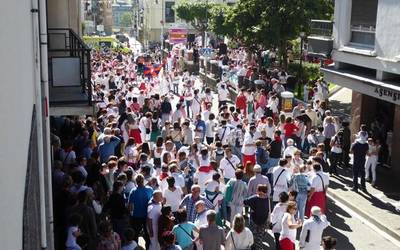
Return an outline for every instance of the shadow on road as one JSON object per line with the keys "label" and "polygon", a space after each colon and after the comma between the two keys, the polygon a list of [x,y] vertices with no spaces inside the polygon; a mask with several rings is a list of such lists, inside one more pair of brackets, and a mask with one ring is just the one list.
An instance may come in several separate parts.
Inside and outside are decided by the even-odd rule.
{"label": "shadow on road", "polygon": [[333,201],[329,200],[328,201],[328,205],[327,203],[328,211],[327,216],[329,221],[331,222],[331,226],[327,228],[324,232],[324,236],[331,236],[337,239],[337,244],[336,249],[340,249],[351,250],[355,249],[355,248],[347,236],[340,232],[338,229],[343,231],[352,232],[352,230],[349,226],[345,224],[345,220],[341,217],[337,215],[339,215],[350,218],[352,216],[349,214],[341,208],[336,205]]}

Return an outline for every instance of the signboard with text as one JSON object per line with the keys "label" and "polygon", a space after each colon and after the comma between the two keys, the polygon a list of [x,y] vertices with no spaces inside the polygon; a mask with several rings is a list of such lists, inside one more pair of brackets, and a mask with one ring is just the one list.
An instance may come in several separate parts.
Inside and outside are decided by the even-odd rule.
{"label": "signboard with text", "polygon": [[186,43],[187,41],[187,37],[188,33],[187,29],[183,28],[173,28],[169,29],[169,42],[172,44]]}

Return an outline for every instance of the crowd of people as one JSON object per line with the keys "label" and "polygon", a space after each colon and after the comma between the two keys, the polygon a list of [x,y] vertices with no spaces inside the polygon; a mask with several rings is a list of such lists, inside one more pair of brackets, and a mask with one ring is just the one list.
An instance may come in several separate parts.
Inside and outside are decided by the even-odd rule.
{"label": "crowd of people", "polygon": [[[227,79],[222,79],[217,85],[215,92],[196,76],[191,75],[172,59],[162,61],[160,56],[147,56],[142,61],[131,55],[123,55],[107,51],[94,51],[92,55],[92,72],[93,94],[98,110],[94,116],[76,117],[52,117],[52,143],[54,151],[54,165],[53,174],[55,235],[57,249],[92,249],[107,250],[158,249],[211,250],[224,248],[228,250],[245,249],[295,249],[296,233],[300,230],[299,244],[301,249],[335,249],[335,238],[322,236],[324,229],[328,227],[326,194],[329,184],[330,174],[337,174],[337,166],[349,167],[349,151],[354,152],[354,190],[358,189],[358,177],[361,177],[361,189],[365,191],[365,177],[369,177],[369,169],[375,170],[378,145],[368,138],[367,129],[364,125],[351,145],[349,124],[333,116],[326,106],[323,81],[317,80],[315,91],[309,104],[298,103],[289,114],[281,111],[280,95],[285,83],[274,70],[266,75],[266,86],[251,89],[242,88],[234,100],[230,94]],[[149,68],[157,63],[165,66],[157,75],[144,76],[143,67]],[[265,245],[272,230],[276,245]],[[247,63],[239,61],[234,67],[242,67]],[[139,236],[144,239],[145,245],[139,246]],[[372,170],[373,183],[376,176]]]}

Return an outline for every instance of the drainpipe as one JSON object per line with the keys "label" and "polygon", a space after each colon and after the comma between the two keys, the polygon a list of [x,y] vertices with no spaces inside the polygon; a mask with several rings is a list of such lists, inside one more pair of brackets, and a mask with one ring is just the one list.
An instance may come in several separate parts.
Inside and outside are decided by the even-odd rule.
{"label": "drainpipe", "polygon": [[44,105],[45,110],[44,123],[45,128],[43,132],[45,133],[45,148],[46,150],[44,155],[45,159],[47,174],[47,197],[48,202],[47,206],[48,210],[47,219],[49,224],[48,241],[49,246],[47,247],[50,249],[54,249],[54,242],[53,238],[54,232],[53,210],[52,183],[52,168],[51,153],[52,149],[50,139],[50,130],[49,107],[49,91],[48,68],[48,46],[47,23],[47,7],[46,0],[39,0],[39,6],[40,44],[41,66],[41,83],[43,90],[45,100]]}
{"label": "drainpipe", "polygon": [[34,83],[35,93],[36,120],[37,132],[37,142],[38,162],[39,184],[39,189],[40,217],[40,239],[41,249],[47,249],[46,212],[45,192],[44,161],[44,153],[43,130],[43,113],[42,106],[43,102],[41,84],[41,65],[39,37],[39,17],[38,0],[32,0],[32,7],[31,11],[32,15],[33,33],[34,37],[33,38],[34,51],[35,69],[34,75],[35,75]]}

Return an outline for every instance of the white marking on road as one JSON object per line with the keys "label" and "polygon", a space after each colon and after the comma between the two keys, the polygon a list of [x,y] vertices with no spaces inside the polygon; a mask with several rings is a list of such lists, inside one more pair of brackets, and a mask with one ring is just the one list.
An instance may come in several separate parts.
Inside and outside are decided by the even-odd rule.
{"label": "white marking on road", "polygon": [[399,241],[387,233],[380,229],[376,226],[360,215],[339,201],[333,198],[332,196],[328,195],[327,196],[328,198],[332,200],[342,209],[348,213],[353,217],[356,218],[369,227],[381,236],[389,241],[395,245],[400,248],[400,241]]}

